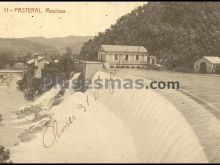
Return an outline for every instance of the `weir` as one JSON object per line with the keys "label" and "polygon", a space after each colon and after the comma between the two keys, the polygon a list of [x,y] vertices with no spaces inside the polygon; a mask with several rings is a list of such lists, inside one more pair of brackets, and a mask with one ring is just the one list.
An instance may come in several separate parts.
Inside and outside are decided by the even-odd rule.
{"label": "weir", "polygon": [[[208,162],[208,161],[202,147],[197,138],[191,127],[180,112],[167,100],[165,98],[151,90],[143,90],[134,89],[130,90],[126,89],[119,89],[115,90],[111,94],[108,89],[99,89],[99,102],[104,105],[107,109],[115,114],[123,123],[133,138],[135,142],[137,149],[139,157],[143,162]],[[94,77],[93,80],[97,79],[98,77],[102,79],[109,78],[109,73],[103,72],[97,72]],[[88,92],[95,92],[94,89]]]}
{"label": "weir", "polygon": [[[39,113],[40,115],[47,116],[37,121],[31,121],[25,126],[28,128],[39,128],[52,117],[59,123],[59,130],[66,124],[66,120],[72,114],[76,115],[76,122],[68,128],[63,137],[56,142],[51,150],[46,150],[42,146],[42,131],[36,135],[37,138],[27,143],[22,143],[22,152],[17,152],[21,149],[19,146],[12,149],[12,157],[15,162],[104,162],[123,162],[156,163],[205,163],[209,161],[202,145],[189,123],[179,110],[165,98],[159,94],[151,90],[135,89],[116,89],[110,92],[109,89],[90,89],[84,92],[76,92],[70,89],[66,91],[62,97],[62,102],[56,106],[52,106],[55,100],[54,99],[59,91],[59,89],[51,89],[32,104],[33,108],[29,110],[34,113],[38,113],[35,109],[40,105],[44,109],[50,109]],[[97,71],[94,76],[91,74],[93,82],[96,79],[110,79],[110,73],[103,71]],[[73,110],[80,105],[86,107],[86,111]],[[29,153],[29,157],[23,158],[21,153]],[[73,76],[73,80],[79,77],[79,72]],[[21,121],[28,120],[28,116]],[[35,160],[37,151],[38,157]],[[123,80],[122,78],[116,77],[116,78]],[[93,96],[96,92],[96,98]]]}

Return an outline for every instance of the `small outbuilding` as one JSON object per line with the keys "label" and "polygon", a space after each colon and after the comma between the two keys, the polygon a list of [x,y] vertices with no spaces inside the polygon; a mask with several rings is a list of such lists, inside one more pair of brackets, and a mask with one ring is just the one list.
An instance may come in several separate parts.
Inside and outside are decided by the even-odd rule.
{"label": "small outbuilding", "polygon": [[29,70],[33,67],[31,66],[34,66],[34,77],[39,79],[40,78],[41,78],[43,67],[44,69],[45,65],[50,63],[51,61],[51,60],[45,57],[39,56],[36,52],[34,55],[34,58],[26,62],[26,66],[27,70]]}
{"label": "small outbuilding", "polygon": [[203,57],[195,62],[194,63],[194,72],[201,73],[220,73],[220,58],[215,56],[203,56]]}

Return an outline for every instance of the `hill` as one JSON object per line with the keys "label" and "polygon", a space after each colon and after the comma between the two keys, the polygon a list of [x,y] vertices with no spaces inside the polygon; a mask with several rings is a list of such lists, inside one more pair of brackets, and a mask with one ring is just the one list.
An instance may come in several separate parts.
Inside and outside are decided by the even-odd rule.
{"label": "hill", "polygon": [[49,56],[54,54],[55,55],[62,54],[65,50],[66,47],[71,47],[73,51],[74,54],[79,54],[80,52],[81,46],[82,46],[84,42],[88,41],[88,40],[93,37],[75,36],[67,36],[69,37],[51,38],[38,37],[18,38],[0,38],[0,54],[4,52],[15,52],[16,57],[17,56],[24,56],[30,52],[34,53],[35,52],[42,53]]}
{"label": "hill", "polygon": [[25,52],[44,51],[48,49],[52,49],[52,47],[50,46],[45,45],[29,41],[25,39],[19,38],[0,38],[0,53],[7,51],[20,52]]}
{"label": "hill", "polygon": [[158,57],[160,63],[171,69],[174,67],[192,68],[194,61],[205,55],[208,56],[220,56],[220,3],[216,2],[149,2],[148,4],[141,6],[127,14],[119,18],[115,24],[108,28],[105,32],[101,32],[91,40],[90,40],[84,44],[81,50],[81,55],[85,58],[92,60],[97,60],[97,50],[101,44],[139,45],[141,45],[147,48],[150,54]]}
{"label": "hill", "polygon": [[24,38],[27,40],[50,47],[52,47],[58,50],[62,53],[64,52],[66,47],[71,47],[73,51],[74,54],[79,54],[82,46],[84,42],[86,42],[93,37],[89,36],[69,36],[67,37],[58,37],[54,38],[36,37],[32,37]]}

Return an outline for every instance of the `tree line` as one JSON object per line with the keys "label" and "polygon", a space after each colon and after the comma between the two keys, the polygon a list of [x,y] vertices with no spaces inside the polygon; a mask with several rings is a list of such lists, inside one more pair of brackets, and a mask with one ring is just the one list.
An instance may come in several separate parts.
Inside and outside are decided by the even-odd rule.
{"label": "tree line", "polygon": [[148,49],[149,54],[155,56],[159,59],[159,63],[165,66],[169,69],[172,69],[177,67],[182,68],[192,69],[194,62],[203,56],[220,56],[220,2],[149,2],[149,3],[139,7],[127,14],[119,18],[115,24],[111,25],[111,27],[100,33],[92,39],[91,39],[82,46],[80,55],[83,59],[90,60],[97,60],[97,53],[101,44],[124,45],[141,45]]}

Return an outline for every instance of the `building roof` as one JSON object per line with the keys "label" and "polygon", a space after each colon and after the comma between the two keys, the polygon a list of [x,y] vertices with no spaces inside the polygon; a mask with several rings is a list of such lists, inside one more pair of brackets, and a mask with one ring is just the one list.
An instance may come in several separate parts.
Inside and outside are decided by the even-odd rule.
{"label": "building roof", "polygon": [[214,64],[220,64],[220,58],[215,56],[204,56],[205,59]]}
{"label": "building roof", "polygon": [[[38,57],[38,61],[39,61],[43,59],[47,59],[49,62],[50,60],[45,57],[39,56]],[[30,64],[34,63],[34,59],[32,59],[28,61],[25,63]]]}
{"label": "building roof", "polygon": [[136,46],[120,45],[101,45],[100,51],[101,50],[111,52],[134,52],[145,53],[148,51],[142,46]]}

